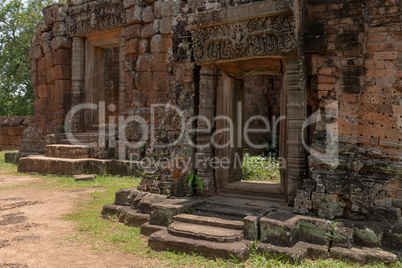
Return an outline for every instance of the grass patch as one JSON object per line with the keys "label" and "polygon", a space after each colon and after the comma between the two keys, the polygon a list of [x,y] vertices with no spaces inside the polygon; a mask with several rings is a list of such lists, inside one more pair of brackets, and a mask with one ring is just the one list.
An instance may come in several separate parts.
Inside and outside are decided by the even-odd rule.
{"label": "grass patch", "polygon": [[[84,189],[96,191],[90,194],[90,198],[79,204],[75,211],[71,214],[63,217],[64,220],[74,222],[77,231],[59,243],[62,244],[68,243],[72,245],[77,244],[90,245],[90,248],[100,253],[107,251],[118,251],[133,254],[145,258],[149,258],[153,267],[165,267],[169,266],[176,267],[282,267],[365,267],[390,267],[383,264],[375,264],[363,266],[357,263],[340,261],[331,259],[325,260],[307,260],[298,265],[289,264],[283,256],[275,256],[267,254],[258,254],[253,251],[249,260],[245,263],[241,263],[235,259],[231,260],[210,260],[194,254],[188,254],[171,251],[167,252],[154,252],[147,247],[147,241],[146,237],[142,236],[139,228],[129,227],[123,225],[118,222],[116,218],[108,220],[101,219],[101,212],[103,205],[114,203],[115,192],[122,188],[135,187],[141,180],[126,177],[112,176],[97,176],[95,180],[91,181],[84,181],[76,182],[73,178],[62,176],[50,175],[46,176],[34,175],[39,178],[38,182],[18,185],[15,187],[32,187],[44,189],[51,191],[63,191]],[[16,166],[4,163],[4,156],[5,152],[0,152],[0,174],[5,174],[1,172],[12,172],[22,177],[26,174],[17,173]],[[402,267],[402,263],[399,262],[391,267]],[[6,188],[0,188],[1,191]]]}
{"label": "grass patch", "polygon": [[250,181],[280,182],[280,175],[279,162],[277,159],[266,156],[252,156],[245,152],[243,162],[243,180]]}
{"label": "grass patch", "polygon": [[115,192],[121,188],[132,187],[140,182],[140,180],[135,180],[135,185],[131,182],[117,179],[121,183],[106,185],[103,192],[95,192],[91,194],[90,200],[84,203],[80,204],[78,210],[70,215],[63,217],[66,220],[75,222],[78,234],[71,238],[79,242],[90,243],[92,249],[101,252],[107,250],[113,250],[117,249],[123,252],[137,255],[146,258],[157,258],[160,263],[161,267],[170,266],[199,267],[214,267],[218,266],[225,267],[239,267],[242,265],[231,263],[231,261],[219,260],[215,261],[191,254],[178,253],[174,252],[154,252],[148,248],[146,237],[140,234],[140,228],[130,227],[118,223],[117,219],[103,220],[99,215],[104,204],[110,204],[114,202]]}
{"label": "grass patch", "polygon": [[5,163],[5,154],[13,151],[1,151],[0,149],[0,175],[7,175],[18,174],[17,170],[17,166],[13,165],[14,164]]}

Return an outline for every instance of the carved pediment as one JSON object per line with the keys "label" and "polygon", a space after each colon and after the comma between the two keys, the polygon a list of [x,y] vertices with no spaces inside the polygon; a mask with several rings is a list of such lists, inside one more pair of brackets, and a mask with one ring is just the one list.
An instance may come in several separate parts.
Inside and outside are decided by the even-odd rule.
{"label": "carved pediment", "polygon": [[90,33],[99,30],[104,30],[116,28],[124,26],[126,23],[125,10],[122,0],[99,0],[84,3],[82,5],[70,7],[68,10],[69,15],[67,18],[67,29],[69,36],[82,35]]}
{"label": "carved pediment", "polygon": [[260,2],[219,10],[209,11],[192,15],[189,19],[193,42],[193,46],[195,59],[198,63],[225,60],[270,56],[280,56],[297,54],[297,30],[296,22],[291,1],[271,1]]}

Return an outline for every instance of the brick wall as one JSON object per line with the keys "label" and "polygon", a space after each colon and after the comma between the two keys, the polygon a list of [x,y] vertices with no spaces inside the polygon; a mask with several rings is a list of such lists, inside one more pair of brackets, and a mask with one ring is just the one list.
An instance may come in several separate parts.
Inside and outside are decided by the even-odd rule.
{"label": "brick wall", "polygon": [[29,124],[31,117],[0,117],[0,150],[17,150],[20,148],[20,144],[23,137],[24,130],[29,126]]}
{"label": "brick wall", "polygon": [[300,191],[297,199],[295,211],[302,213],[316,213],[324,217],[343,217],[354,219],[387,220],[393,222],[401,221],[402,195],[401,185],[402,167],[401,162],[402,138],[402,75],[400,70],[402,66],[402,36],[401,1],[343,1],[334,2],[330,1],[309,1],[308,12],[308,21],[324,25],[328,43],[325,51],[308,56],[312,61],[315,85],[311,85],[318,97],[317,102],[324,120],[317,125],[312,149],[325,153],[329,143],[326,125],[337,123],[337,128],[331,131],[338,132],[339,144],[339,164],[336,168],[326,164],[314,157],[310,156],[310,171],[312,179],[305,182],[305,191]]}

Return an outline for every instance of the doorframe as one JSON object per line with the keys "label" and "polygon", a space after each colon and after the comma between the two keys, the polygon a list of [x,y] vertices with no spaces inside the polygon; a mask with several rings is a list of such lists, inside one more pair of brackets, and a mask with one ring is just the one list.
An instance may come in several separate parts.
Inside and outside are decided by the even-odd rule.
{"label": "doorframe", "polygon": [[[96,60],[94,56],[97,50],[115,47],[119,47],[119,60],[120,64],[119,71],[120,80],[119,87],[119,111],[123,111],[125,100],[125,81],[124,72],[125,50],[125,44],[121,37],[122,35],[122,28],[114,29],[113,30],[101,31],[81,36],[77,36],[73,37],[72,62],[72,106],[75,107],[84,103],[92,103],[93,99],[92,95],[93,83],[93,77],[95,72],[99,72],[99,68],[94,68]],[[71,131],[74,133],[84,132],[90,129],[92,113],[95,112],[87,109],[84,111],[77,112],[72,119]]]}
{"label": "doorframe", "polygon": [[[287,162],[286,169],[281,172],[281,185],[273,184],[266,187],[252,187],[255,188],[262,188],[267,194],[267,198],[271,197],[277,200],[280,195],[287,201],[289,205],[293,204],[296,193],[302,187],[302,183],[306,176],[307,164],[307,156],[302,138],[305,137],[303,126],[304,122],[307,117],[307,99],[305,77],[305,60],[304,56],[296,56],[298,57],[281,58],[282,65],[280,71],[284,77],[281,106],[281,115],[286,114],[286,122],[281,125],[281,137],[280,146],[282,147],[280,154],[284,156]],[[231,60],[228,64],[221,62],[201,66],[200,81],[200,97],[199,115],[210,120],[217,115],[218,104],[214,104],[217,99],[217,87],[219,80],[219,69],[234,78],[242,78],[253,75],[267,73],[278,75],[278,68],[273,68],[277,71],[272,72],[273,66],[268,65],[264,68],[255,67],[255,62],[269,60],[269,58],[262,59],[253,59],[248,62],[244,61],[235,61]],[[223,191],[227,190],[232,191],[247,191],[244,187],[250,184],[238,183],[230,190],[225,183],[218,177],[222,174],[204,164],[200,165],[196,164],[199,177],[210,184],[215,186],[215,194],[219,194]],[[207,135],[201,121],[197,130],[203,135],[198,135],[197,140],[205,141],[211,139],[214,131]],[[214,150],[198,150],[197,154],[206,157],[212,158],[215,154]],[[233,86],[237,83],[227,82],[226,85]],[[215,111],[213,115],[210,114],[213,109]]]}

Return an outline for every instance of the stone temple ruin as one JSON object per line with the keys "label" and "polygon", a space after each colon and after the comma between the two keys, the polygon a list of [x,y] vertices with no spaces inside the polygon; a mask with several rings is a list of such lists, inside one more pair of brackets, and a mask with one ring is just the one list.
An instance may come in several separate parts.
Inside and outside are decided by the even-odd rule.
{"label": "stone temple ruin", "polygon": [[[329,256],[365,261],[376,260],[394,262],[402,245],[402,14],[402,3],[395,0],[344,0],[334,1],[312,0],[222,0],[68,0],[66,4],[56,4],[43,9],[44,19],[38,24],[31,51],[31,68],[35,94],[34,115],[24,133],[19,153],[6,155],[8,160],[16,162],[20,171],[69,175],[100,173],[142,176],[139,187],[119,190],[114,204],[104,206],[103,215],[117,214],[121,222],[133,226],[141,226],[143,234],[150,235],[149,244],[155,250],[176,249],[212,257],[248,259],[252,241],[259,240],[258,250],[286,254],[297,260],[304,257]],[[235,159],[243,157],[247,137],[254,144],[277,143],[278,155],[284,162],[279,183],[242,181],[242,169]],[[247,135],[244,128],[266,129],[262,120],[247,120],[253,116],[269,119],[275,136],[260,132]],[[202,184],[193,190],[186,181],[188,174],[197,174]],[[228,160],[228,167],[210,164],[213,158]],[[144,166],[143,159],[161,160]],[[327,235],[334,227],[333,219],[338,222],[332,237]],[[248,148],[255,154],[261,154],[261,148]],[[232,121],[213,119],[226,116]]]}

